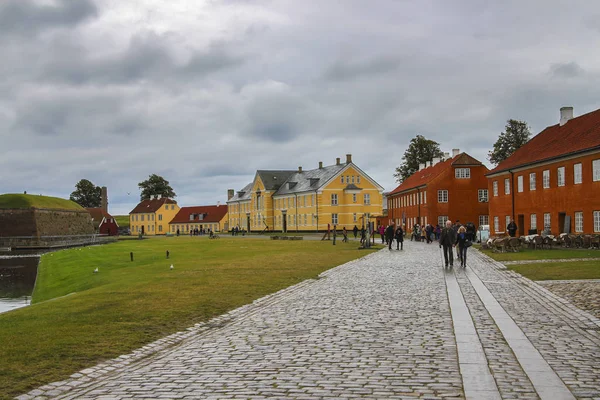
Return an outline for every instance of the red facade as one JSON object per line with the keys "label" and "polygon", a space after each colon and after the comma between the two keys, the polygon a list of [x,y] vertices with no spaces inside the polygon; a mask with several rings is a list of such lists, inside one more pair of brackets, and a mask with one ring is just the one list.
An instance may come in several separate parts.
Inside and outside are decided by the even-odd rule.
{"label": "red facade", "polygon": [[458,220],[462,223],[472,222],[476,226],[488,223],[487,185],[485,174],[489,171],[482,163],[465,153],[461,153],[452,158],[440,162],[416,172],[388,195],[388,221],[383,221],[387,223],[392,221],[398,224],[404,221],[405,229],[411,229],[416,224],[424,225],[429,224],[442,224],[449,219],[454,222]]}
{"label": "red facade", "polygon": [[505,234],[507,219],[513,218],[518,227],[518,234],[540,233],[545,230],[554,235],[562,233],[576,233],[587,234],[600,232],[600,110],[576,118],[568,119],[561,124],[550,126],[536,136],[488,174],[488,185],[490,200],[490,228],[492,234]]}
{"label": "red facade", "polygon": [[108,213],[102,210],[102,208],[89,208],[85,209],[90,213],[93,221],[94,227],[96,229],[97,233],[107,235],[113,236],[118,235],[118,225],[115,219]]}

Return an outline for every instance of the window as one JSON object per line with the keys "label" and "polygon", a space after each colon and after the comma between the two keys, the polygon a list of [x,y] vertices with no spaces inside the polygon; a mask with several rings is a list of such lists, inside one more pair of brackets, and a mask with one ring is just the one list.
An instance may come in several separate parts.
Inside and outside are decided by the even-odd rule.
{"label": "window", "polygon": [[438,216],[438,223],[440,226],[441,227],[445,227],[445,224],[448,219],[448,216]]}
{"label": "window", "polygon": [[565,186],[565,167],[559,167],[557,170],[557,184],[560,188],[560,186]]}
{"label": "window", "polygon": [[357,220],[357,215],[355,212],[353,215],[353,222],[355,222],[356,224]]}
{"label": "window", "polygon": [[357,183],[360,184],[360,176],[361,175],[357,176]]}
{"label": "window", "polygon": [[332,216],[332,223],[333,225],[337,225],[338,223],[338,215],[337,213],[333,213]]}
{"label": "window", "polygon": [[574,184],[581,184],[582,182],[582,164],[580,163],[576,163],[578,164],[574,164]]}
{"label": "window", "polygon": [[344,181],[344,177],[342,174],[341,178],[341,182],[343,185]]}
{"label": "window", "polygon": [[529,184],[530,191],[535,191],[536,189],[536,173],[530,173],[529,176]]}
{"label": "window", "polygon": [[543,188],[545,189],[550,187],[550,171],[548,170],[544,170],[543,173]]}
{"label": "window", "polygon": [[595,211],[593,212],[594,226],[594,232],[598,233],[599,231],[600,233],[600,211]]}
{"label": "window", "polygon": [[575,232],[583,232],[583,212],[575,212]]}
{"label": "window", "polygon": [[510,194],[510,179],[506,178],[504,181],[504,188],[505,194]]}
{"label": "window", "polygon": [[346,184],[350,183],[350,176],[346,176]]}
{"label": "window", "polygon": [[509,223],[510,225],[510,221],[511,217],[510,216],[506,216],[505,219],[505,227],[508,227]]}
{"label": "window", "polygon": [[551,220],[550,213],[544,213],[544,230],[549,231],[550,231],[551,227],[550,222],[551,224]]}
{"label": "window", "polygon": [[466,179],[470,178],[470,168],[456,168],[455,171],[455,178],[460,179]]}
{"label": "window", "polygon": [[354,204],[355,203],[357,202],[357,196],[356,194],[352,194],[352,198]]}
{"label": "window", "polygon": [[338,203],[338,198],[337,194],[331,194],[331,205],[337,205]]}
{"label": "window", "polygon": [[140,219],[143,223],[144,219],[144,215],[143,214],[139,217],[141,217]]}
{"label": "window", "polygon": [[522,192],[524,191],[523,184],[523,176],[521,175],[522,176],[518,176],[517,180],[518,186],[518,192]]}
{"label": "window", "polygon": [[478,201],[481,202],[488,202],[488,190],[486,189],[479,189],[478,192]]}
{"label": "window", "polygon": [[307,214],[304,214],[304,225],[306,226],[308,223]]}
{"label": "window", "polygon": [[423,203],[426,204],[427,202],[427,198],[426,193],[428,192],[423,192]]}
{"label": "window", "polygon": [[592,173],[593,181],[600,181],[600,159],[598,159],[592,161]]}
{"label": "window", "polygon": [[420,192],[420,204],[423,204],[423,192]]}
{"label": "window", "polygon": [[499,217],[495,216],[494,219],[494,231],[496,232],[500,232]]}
{"label": "window", "polygon": [[370,205],[370,194],[364,194],[364,204],[366,205]]}
{"label": "window", "polygon": [[487,215],[480,215],[479,218],[479,226],[485,225],[489,225],[489,216]]}
{"label": "window", "polygon": [[158,231],[161,232],[162,232],[162,225],[159,225],[158,227]]}
{"label": "window", "polygon": [[438,190],[438,202],[441,203],[447,203],[448,201],[448,190]]}
{"label": "window", "polygon": [[352,176],[351,183],[354,184],[355,182],[355,176]]}
{"label": "window", "polygon": [[493,194],[494,196],[498,196],[498,183],[497,181],[493,181]]}
{"label": "window", "polygon": [[537,218],[536,214],[531,214],[530,219],[530,229],[537,229]]}

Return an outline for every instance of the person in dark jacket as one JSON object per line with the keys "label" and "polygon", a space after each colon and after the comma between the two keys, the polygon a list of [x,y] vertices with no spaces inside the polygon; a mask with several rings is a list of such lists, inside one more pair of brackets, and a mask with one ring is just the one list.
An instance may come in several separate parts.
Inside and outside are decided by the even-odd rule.
{"label": "person in dark jacket", "polygon": [[397,244],[397,250],[403,250],[403,244],[404,232],[401,225],[398,225],[398,227],[395,232],[395,237]]}
{"label": "person in dark jacket", "polygon": [[466,242],[468,239],[465,226],[461,226],[458,230],[456,239],[455,246],[458,245],[458,251],[459,257],[461,261],[461,267],[466,267],[467,253],[467,249]]}
{"label": "person in dark jacket", "polygon": [[394,223],[391,223],[385,230],[385,237],[388,243],[388,246],[389,250],[392,250],[392,245],[394,238],[395,229],[394,228]]}
{"label": "person in dark jacket", "polygon": [[440,248],[443,247],[444,257],[445,263],[445,267],[448,267],[448,265],[453,266],[453,251],[452,249],[456,242],[457,235],[452,226],[452,223],[449,219],[446,223],[446,227],[442,229],[440,236],[439,244]]}
{"label": "person in dark jacket", "polygon": [[355,225],[353,229],[354,238],[356,239],[357,237],[358,229],[359,228]]}
{"label": "person in dark jacket", "polygon": [[516,236],[516,232],[518,228],[517,224],[516,224],[512,218],[511,218],[510,222],[507,227],[507,230],[511,238]]}

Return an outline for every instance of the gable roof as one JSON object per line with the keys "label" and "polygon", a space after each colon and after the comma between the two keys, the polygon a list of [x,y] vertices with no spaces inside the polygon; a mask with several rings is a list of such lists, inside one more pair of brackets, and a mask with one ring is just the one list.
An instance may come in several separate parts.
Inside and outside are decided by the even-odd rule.
{"label": "gable roof", "polygon": [[346,167],[349,164],[338,164],[301,172],[295,171],[289,176],[288,181],[296,184],[294,185],[290,185],[286,184],[281,186],[274,195],[283,195],[316,190],[327,182]]}
{"label": "gable roof", "polygon": [[466,153],[462,152],[454,157],[438,163],[416,172],[405,180],[395,189],[388,194],[388,196],[427,185],[430,182],[446,170],[454,166],[484,166],[481,162]]}
{"label": "gable roof", "polygon": [[152,213],[157,211],[162,205],[167,204],[177,204],[177,202],[168,198],[162,198],[160,199],[144,200],[137,205],[129,214],[140,213]]}
{"label": "gable roof", "polygon": [[255,174],[259,176],[265,187],[265,190],[278,190],[282,185],[295,171],[289,170],[258,170]]}
{"label": "gable roof", "polygon": [[[182,207],[169,224],[178,223],[219,223],[227,213],[228,209],[228,205],[209,205],[207,206],[200,206]],[[204,215],[203,219],[199,219],[198,214],[202,214]],[[190,221],[190,215],[195,215],[194,219]]]}
{"label": "gable roof", "polygon": [[235,192],[234,196],[230,199],[226,203],[232,202],[250,200],[251,198],[251,191],[253,186],[253,182],[251,182],[239,191]]}
{"label": "gable roof", "polygon": [[98,208],[86,208],[86,209],[90,214],[92,217],[94,221],[101,222],[103,218],[113,218],[108,212],[104,212],[104,210],[100,207]]}
{"label": "gable roof", "polygon": [[549,160],[594,149],[600,149],[600,109],[591,112],[569,120],[562,126],[558,124],[548,127],[531,139],[508,158],[502,162],[486,175],[488,175],[535,163]]}

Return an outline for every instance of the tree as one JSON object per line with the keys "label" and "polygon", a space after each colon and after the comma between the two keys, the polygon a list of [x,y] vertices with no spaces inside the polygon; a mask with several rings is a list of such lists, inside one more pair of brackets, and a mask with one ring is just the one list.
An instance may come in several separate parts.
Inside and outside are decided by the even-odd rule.
{"label": "tree", "polygon": [[161,195],[163,197],[172,198],[177,197],[175,193],[167,180],[160,176],[155,174],[151,174],[148,179],[138,184],[139,187],[142,191],[140,197],[141,201],[149,199],[153,196],[157,195]]}
{"label": "tree", "polygon": [[488,153],[488,160],[495,165],[496,165],[508,158],[518,149],[528,142],[531,135],[527,122],[509,119],[505,127],[505,131],[500,134],[498,139],[494,145],[493,150]]}
{"label": "tree", "polygon": [[81,179],[75,186],[76,190],[71,193],[69,198],[83,207],[90,208],[95,208],[101,206],[101,189],[99,186],[95,186],[92,182],[86,179]]}
{"label": "tree", "polygon": [[435,157],[443,157],[443,152],[440,150],[439,143],[428,139],[421,135],[418,135],[411,140],[408,148],[405,152],[402,158],[402,164],[396,168],[394,175],[398,183],[402,183],[407,178],[419,170],[419,164],[431,161]]}

